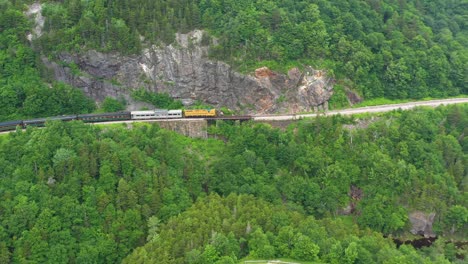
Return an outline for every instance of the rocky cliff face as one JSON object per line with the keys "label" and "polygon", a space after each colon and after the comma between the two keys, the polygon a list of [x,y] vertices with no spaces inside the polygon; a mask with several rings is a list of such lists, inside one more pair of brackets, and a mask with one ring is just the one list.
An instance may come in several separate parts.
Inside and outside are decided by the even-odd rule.
{"label": "rocky cliff face", "polygon": [[81,54],[75,54],[63,53],[58,56],[58,61],[50,61],[43,57],[44,64],[52,70],[56,79],[80,88],[87,94],[98,101],[103,100],[106,96],[117,97],[124,97],[130,102],[129,109],[135,109],[140,106],[130,99],[131,90],[141,88],[156,92],[168,92],[173,98],[181,99],[183,103],[189,105],[197,100],[219,107],[224,106],[246,113],[271,113],[275,112],[292,113],[327,108],[327,103],[333,92],[333,80],[326,76],[325,72],[308,68],[302,71],[296,68],[290,70],[287,75],[274,72],[265,67],[256,70],[254,74],[246,75],[236,72],[232,67],[225,63],[208,59],[208,47],[201,45],[202,31],[195,31],[188,34],[178,34],[176,44],[163,47],[153,46],[144,50],[139,56],[122,56],[118,54],[106,54],[93,51],[88,51]]}
{"label": "rocky cliff face", "polygon": [[419,211],[416,211],[409,214],[409,219],[412,225],[411,232],[413,234],[418,235],[422,235],[425,237],[434,237],[435,235],[432,230],[433,222],[434,224],[435,213],[431,213],[427,214],[424,213]]}

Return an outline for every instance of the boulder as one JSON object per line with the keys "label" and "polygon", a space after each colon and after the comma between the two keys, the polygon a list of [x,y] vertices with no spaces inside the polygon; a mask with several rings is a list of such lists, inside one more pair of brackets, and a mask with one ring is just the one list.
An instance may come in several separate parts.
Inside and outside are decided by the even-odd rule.
{"label": "boulder", "polygon": [[435,216],[435,213],[429,213],[427,214],[420,211],[416,211],[409,214],[409,219],[412,225],[411,229],[411,233],[417,235],[421,235],[427,238],[428,237],[435,237],[435,235],[432,230],[432,227]]}

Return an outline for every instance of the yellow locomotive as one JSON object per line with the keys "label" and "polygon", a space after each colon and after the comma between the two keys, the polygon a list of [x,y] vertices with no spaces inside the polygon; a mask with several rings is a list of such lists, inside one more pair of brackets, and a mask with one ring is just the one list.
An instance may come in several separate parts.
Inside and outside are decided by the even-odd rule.
{"label": "yellow locomotive", "polygon": [[183,110],[184,116],[185,117],[189,118],[202,117],[215,117],[217,116],[217,112],[216,109],[186,109],[188,110]]}

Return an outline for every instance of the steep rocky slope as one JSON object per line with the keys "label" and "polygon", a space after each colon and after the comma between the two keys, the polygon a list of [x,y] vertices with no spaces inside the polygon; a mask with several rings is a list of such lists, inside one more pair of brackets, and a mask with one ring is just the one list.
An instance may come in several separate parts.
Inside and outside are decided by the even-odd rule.
{"label": "steep rocky slope", "polygon": [[254,73],[246,75],[236,72],[232,67],[225,63],[208,59],[208,46],[201,46],[202,32],[197,30],[186,34],[177,34],[177,43],[163,47],[152,46],[146,49],[138,56],[122,56],[118,54],[105,54],[91,50],[80,54],[60,53],[57,61],[51,61],[44,57],[43,62],[53,73],[56,80],[62,81],[82,89],[85,93],[98,101],[103,100],[106,96],[117,97],[122,96],[130,102],[128,109],[135,109],[140,106],[130,98],[131,90],[141,88],[156,92],[166,92],[175,98],[181,99],[184,104],[189,105],[198,100],[218,107],[223,106],[246,113],[294,112],[316,110],[322,108],[327,108],[327,102],[333,93],[333,79],[327,77],[325,72],[308,67],[302,71],[296,68],[291,69],[287,74],[276,73],[265,67],[258,69]]}

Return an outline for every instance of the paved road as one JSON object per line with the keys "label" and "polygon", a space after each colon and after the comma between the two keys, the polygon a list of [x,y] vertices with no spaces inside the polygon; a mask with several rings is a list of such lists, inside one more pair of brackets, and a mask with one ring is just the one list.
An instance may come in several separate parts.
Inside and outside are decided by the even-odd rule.
{"label": "paved road", "polygon": [[319,114],[307,114],[285,115],[263,115],[255,116],[254,120],[262,121],[265,120],[292,120],[307,117],[315,117],[318,115],[334,115],[338,114],[345,115],[349,115],[362,113],[366,113],[385,112],[400,109],[404,110],[413,108],[419,106],[424,106],[435,107],[441,105],[457,104],[464,103],[468,103],[468,98],[456,98],[452,99],[434,100],[428,101],[412,102],[399,104],[385,105],[374,106],[358,108],[347,109],[331,111]]}

